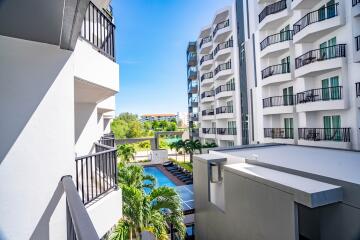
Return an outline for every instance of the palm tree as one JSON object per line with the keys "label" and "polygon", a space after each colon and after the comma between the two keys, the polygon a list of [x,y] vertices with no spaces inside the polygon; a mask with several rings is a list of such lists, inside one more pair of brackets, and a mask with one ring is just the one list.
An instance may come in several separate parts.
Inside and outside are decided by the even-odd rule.
{"label": "palm tree", "polygon": [[184,161],[185,163],[186,148],[185,150],[186,146],[186,145],[184,141],[182,140],[180,140],[176,142],[176,146],[175,147],[177,152],[180,152],[178,151],[183,150],[184,156]]}
{"label": "palm tree", "polygon": [[117,148],[117,156],[121,158],[121,160],[125,162],[126,163],[130,162],[130,161],[135,159],[135,155],[136,151],[134,147],[132,145],[126,144],[122,144],[124,145],[118,145]]}
{"label": "palm tree", "polygon": [[165,187],[154,188],[156,181],[153,177],[144,174],[143,167],[136,165],[131,165],[119,164],[119,184],[122,189],[123,201],[123,214],[124,218],[119,222],[109,239],[114,240],[132,239],[134,234],[136,239],[140,239],[141,231],[146,230],[152,232],[158,240],[167,239],[167,234],[168,224],[172,224],[182,238],[185,234],[185,227],[183,223],[183,215],[180,198],[173,188]]}
{"label": "palm tree", "polygon": [[[171,142],[169,145],[169,147],[171,150],[176,149],[176,143],[178,142]],[[176,152],[176,162],[177,160],[177,150]]]}
{"label": "palm tree", "polygon": [[195,149],[199,151],[200,154],[202,154],[202,145],[200,141],[201,140],[195,140],[194,143]]}

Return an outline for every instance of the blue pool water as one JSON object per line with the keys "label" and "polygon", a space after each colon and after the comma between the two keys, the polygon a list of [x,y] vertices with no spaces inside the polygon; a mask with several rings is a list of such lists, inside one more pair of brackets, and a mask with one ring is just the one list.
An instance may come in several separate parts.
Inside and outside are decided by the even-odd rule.
{"label": "blue pool water", "polygon": [[145,174],[150,175],[156,178],[157,180],[156,187],[165,186],[171,187],[175,187],[177,185],[172,181],[156,167],[145,167],[144,170]]}

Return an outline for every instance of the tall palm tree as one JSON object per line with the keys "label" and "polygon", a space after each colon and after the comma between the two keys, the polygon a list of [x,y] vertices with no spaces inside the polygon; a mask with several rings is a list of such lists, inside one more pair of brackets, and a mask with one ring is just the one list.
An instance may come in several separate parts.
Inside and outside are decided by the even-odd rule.
{"label": "tall palm tree", "polygon": [[200,141],[201,140],[195,140],[194,143],[195,149],[199,151],[200,154],[202,154],[202,145]]}
{"label": "tall palm tree", "polygon": [[132,145],[126,144],[122,144],[124,145],[118,145],[117,148],[117,156],[121,158],[121,160],[125,162],[126,163],[130,162],[130,161],[135,159],[135,155],[136,151],[134,147]]}
{"label": "tall palm tree", "polygon": [[[146,230],[152,232],[158,240],[167,239],[167,232],[168,224],[172,224],[174,227],[182,237],[185,235],[185,227],[183,223],[183,215],[180,198],[173,188],[165,187],[154,188],[156,182],[155,178],[144,174],[143,167],[136,165],[124,165],[120,165],[119,174],[119,184],[122,189],[123,201],[123,214],[124,218],[119,222],[109,239],[114,240],[132,239],[134,235],[136,239],[140,239],[141,231]],[[146,194],[144,188],[148,190]]]}

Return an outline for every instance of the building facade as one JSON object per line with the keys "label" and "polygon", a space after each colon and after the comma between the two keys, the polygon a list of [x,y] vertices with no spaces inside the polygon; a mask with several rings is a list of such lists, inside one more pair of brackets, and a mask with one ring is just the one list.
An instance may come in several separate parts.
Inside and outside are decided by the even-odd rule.
{"label": "building facade", "polygon": [[359,136],[360,117],[358,92],[359,80],[359,37],[360,30],[359,5],[358,1],[309,1],[303,0],[289,1],[284,0],[271,2],[259,1],[237,1],[244,4],[243,13],[246,32],[245,45],[247,68],[248,101],[250,106],[250,143],[272,142],[305,145],[352,149],[360,149]]}
{"label": "building facade", "polygon": [[150,121],[171,121],[175,119],[177,122],[178,120],[178,115],[176,114],[145,114],[140,117],[141,122]]}
{"label": "building facade", "polygon": [[186,55],[187,59],[187,75],[188,109],[188,120],[189,138],[193,140],[199,139],[199,97],[200,99],[199,91],[200,93],[199,86],[199,82],[197,64],[197,43],[193,41],[188,43],[187,51]]}
{"label": "building facade", "polygon": [[110,123],[115,114],[115,95],[119,89],[119,66],[116,62],[114,50],[115,40],[114,33],[115,27],[108,1],[35,1],[15,1],[3,1],[0,10],[0,109],[6,120],[0,122],[2,141],[0,145],[0,189],[0,239],[100,239],[115,225],[122,215],[122,197],[116,183],[116,158],[113,138],[110,134]]}
{"label": "building facade", "polygon": [[200,33],[197,42],[198,64],[200,88],[199,123],[201,129],[200,134],[201,141],[204,143],[209,142],[213,142],[220,146],[232,146],[242,144],[241,109],[240,79],[239,68],[239,50],[237,38],[237,31],[236,12],[234,7],[228,7],[221,10],[216,13],[213,20],[210,25],[203,28]]}

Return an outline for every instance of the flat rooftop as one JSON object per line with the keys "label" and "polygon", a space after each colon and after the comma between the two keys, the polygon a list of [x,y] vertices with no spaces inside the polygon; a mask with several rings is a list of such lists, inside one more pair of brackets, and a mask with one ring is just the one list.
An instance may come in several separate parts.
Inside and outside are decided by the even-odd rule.
{"label": "flat rooftop", "polygon": [[360,152],[336,149],[322,148],[306,146],[292,145],[259,145],[261,146],[251,145],[253,146],[230,149],[216,150],[215,151],[218,155],[222,153],[236,157],[249,159],[268,164],[285,168],[314,174],[357,184],[360,184],[360,175],[359,171],[360,167]]}

